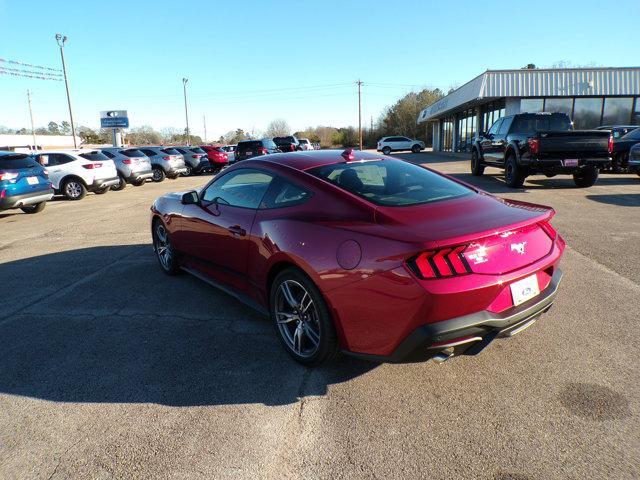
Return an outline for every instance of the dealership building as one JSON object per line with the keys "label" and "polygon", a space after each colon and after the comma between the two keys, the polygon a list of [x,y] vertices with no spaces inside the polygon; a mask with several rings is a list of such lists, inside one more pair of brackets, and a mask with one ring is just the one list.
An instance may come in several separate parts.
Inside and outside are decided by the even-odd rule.
{"label": "dealership building", "polygon": [[440,151],[468,151],[477,134],[487,130],[495,120],[503,116],[523,112],[563,112],[571,116],[575,129],[587,129],[605,125],[624,124],[640,125],[640,67],[622,68],[577,68],[553,69],[488,70],[421,111],[417,121],[433,132],[433,149]]}

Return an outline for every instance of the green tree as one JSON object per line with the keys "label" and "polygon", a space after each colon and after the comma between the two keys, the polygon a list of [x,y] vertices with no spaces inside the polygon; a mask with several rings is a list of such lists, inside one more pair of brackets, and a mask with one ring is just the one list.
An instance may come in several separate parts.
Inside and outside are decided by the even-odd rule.
{"label": "green tree", "polygon": [[60,125],[60,133],[63,135],[71,135],[71,127],[68,121],[62,121]]}
{"label": "green tree", "polygon": [[60,135],[60,130],[58,124],[55,122],[51,121],[48,125],[48,133],[52,135]]}
{"label": "green tree", "polygon": [[419,112],[424,108],[434,103],[438,100],[443,97],[443,92],[438,89],[433,90],[425,89],[419,92],[411,92],[407,94],[386,110],[379,122],[378,127],[376,132],[379,137],[387,135],[401,135],[423,140],[428,144],[432,143],[431,134],[431,129],[428,133],[422,124],[418,126],[417,121]]}

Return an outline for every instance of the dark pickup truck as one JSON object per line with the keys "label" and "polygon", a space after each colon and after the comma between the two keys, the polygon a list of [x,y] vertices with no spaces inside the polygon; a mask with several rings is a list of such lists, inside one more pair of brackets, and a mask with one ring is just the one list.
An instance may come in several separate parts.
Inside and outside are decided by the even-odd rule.
{"label": "dark pickup truck", "polygon": [[282,152],[288,152],[302,150],[302,148],[299,141],[296,137],[291,135],[291,136],[276,137],[272,140]]}
{"label": "dark pickup truck", "polygon": [[576,185],[580,187],[590,187],[597,181],[599,170],[610,166],[613,146],[613,139],[609,131],[587,130],[572,130],[572,123],[568,115],[563,113],[523,113],[500,118],[491,127],[488,132],[482,134],[475,140],[472,150],[471,168],[473,176],[481,176],[487,166],[505,169],[505,180],[507,185],[514,188],[521,187],[526,177],[535,174],[543,174],[550,177],[560,174],[572,174]]}

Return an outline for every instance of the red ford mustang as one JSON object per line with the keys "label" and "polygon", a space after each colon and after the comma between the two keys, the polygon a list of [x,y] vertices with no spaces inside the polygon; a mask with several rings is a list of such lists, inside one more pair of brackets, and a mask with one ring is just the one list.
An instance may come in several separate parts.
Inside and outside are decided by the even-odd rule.
{"label": "red ford mustang", "polygon": [[167,194],[157,199],[151,208],[153,244],[162,270],[169,275],[185,270],[220,288],[269,315],[286,350],[302,364],[315,365],[331,360],[339,350],[371,359],[387,361],[412,361],[431,358],[441,362],[453,355],[478,353],[497,337],[512,336],[529,326],[553,304],[561,277],[558,265],[566,243],[549,223],[554,213],[551,208],[517,201],[502,200],[435,171],[381,155],[347,150],[275,154],[231,166],[198,191]]}

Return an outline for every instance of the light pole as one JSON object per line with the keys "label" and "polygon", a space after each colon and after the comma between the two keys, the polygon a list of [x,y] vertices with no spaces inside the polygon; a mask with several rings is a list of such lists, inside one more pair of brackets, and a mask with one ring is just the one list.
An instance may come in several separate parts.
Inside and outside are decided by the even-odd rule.
{"label": "light pole", "polygon": [[189,123],[188,114],[187,99],[187,95],[186,86],[188,82],[188,78],[183,78],[184,101],[185,105],[186,128],[187,141],[187,145],[190,145],[190,138]]}
{"label": "light pole", "polygon": [[33,142],[33,146],[34,150],[37,150],[37,144],[33,117],[31,99],[31,95],[29,90],[27,88],[27,94],[29,110],[30,115],[31,129]]}
{"label": "light pole", "polygon": [[54,36],[60,48],[62,62],[63,72],[64,77],[69,110],[71,129],[74,144],[74,148],[77,148],[77,144],[76,140],[74,123],[71,103],[69,85],[67,76],[65,60],[64,53],[64,46],[67,40],[67,36],[64,36],[58,33]]}
{"label": "light pole", "polygon": [[361,87],[364,83],[360,80],[357,81],[358,89],[358,128],[359,144],[359,148],[362,152],[363,144],[362,128],[361,113]]}

